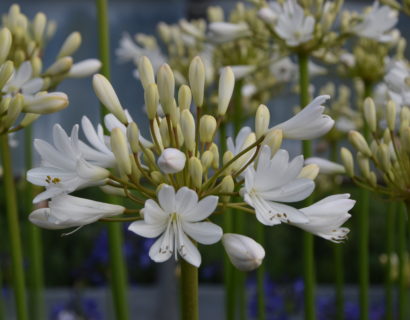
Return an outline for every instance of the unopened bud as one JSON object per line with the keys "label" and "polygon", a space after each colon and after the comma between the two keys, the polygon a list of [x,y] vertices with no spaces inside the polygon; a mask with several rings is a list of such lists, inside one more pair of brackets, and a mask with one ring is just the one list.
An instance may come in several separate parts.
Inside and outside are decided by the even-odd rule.
{"label": "unopened bud", "polygon": [[396,106],[394,101],[390,100],[387,103],[386,109],[386,113],[387,125],[389,129],[389,130],[394,131],[395,127],[396,117]]}
{"label": "unopened bud", "polygon": [[219,166],[219,151],[218,146],[214,143],[213,142],[209,149],[213,154],[213,160],[212,165],[213,169],[217,169]]}
{"label": "unopened bud", "polygon": [[390,154],[388,146],[386,144],[382,143],[379,147],[378,154],[377,152],[378,160],[379,160],[384,171],[387,172],[391,169]]}
{"label": "unopened bud", "polygon": [[211,167],[213,160],[213,153],[211,151],[207,150],[201,156],[201,161],[204,171]]}
{"label": "unopened bud", "polygon": [[212,142],[216,130],[217,124],[217,123],[214,117],[209,115],[205,115],[201,117],[200,122],[199,132],[200,136],[200,141],[204,143],[208,143]]}
{"label": "unopened bud", "polygon": [[68,73],[68,77],[73,78],[82,78],[90,76],[94,74],[100,70],[101,66],[101,62],[97,59],[87,59],[74,64],[73,65]]}
{"label": "unopened bud", "polygon": [[170,146],[171,142],[169,134],[168,124],[166,118],[163,118],[160,123],[159,128],[160,133],[161,135],[162,143],[165,148],[167,148]]}
{"label": "unopened bud", "polygon": [[186,160],[186,157],[184,153],[177,149],[173,148],[168,148],[163,151],[161,155],[158,159],[158,165],[162,172],[166,173],[167,174],[172,174],[180,172],[184,168]]}
{"label": "unopened bud", "polygon": [[145,91],[147,89],[148,85],[153,84],[155,84],[155,77],[153,68],[151,63],[148,57],[144,56],[142,56],[138,61],[138,67],[139,77],[141,81],[142,85]]}
{"label": "unopened bud", "polygon": [[141,149],[139,143],[139,129],[136,123],[134,122],[132,122],[128,124],[127,129],[127,138],[130,146],[133,153],[138,153],[140,150]]}
{"label": "unopened bud", "polygon": [[24,101],[24,112],[28,113],[45,114],[53,113],[61,110],[67,107],[69,102],[66,94],[61,92],[54,92],[48,93],[40,92],[33,97]]}
{"label": "unopened bud", "polygon": [[192,93],[193,98],[195,103],[197,107],[202,107],[203,103],[204,96],[205,78],[205,68],[203,63],[200,57],[196,56],[190,64],[189,69],[189,82]]}
{"label": "unopened bud", "polygon": [[357,131],[352,130],[352,131],[349,132],[349,136],[348,136],[350,141],[355,147],[355,148],[363,154],[369,157],[371,157],[372,153],[364,137]]}
{"label": "unopened bud", "polygon": [[313,164],[309,164],[306,166],[304,166],[299,174],[298,178],[304,178],[312,180],[315,180],[317,176],[319,173],[319,167],[317,164],[311,163]]}
{"label": "unopened bud", "polygon": [[32,71],[32,76],[33,78],[38,77],[40,76],[42,69],[42,60],[40,57],[36,56],[31,59]]}
{"label": "unopened bud", "polygon": [[174,75],[169,65],[164,63],[159,69],[157,75],[158,90],[159,94],[159,99],[163,108],[165,114],[168,115],[170,114],[170,109],[174,99],[175,83]]}
{"label": "unopened bud", "polygon": [[232,264],[237,268],[242,271],[251,271],[257,268],[261,265],[263,260],[265,256],[265,251],[263,247],[258,243],[254,240],[248,237],[239,234],[225,233],[222,238],[222,242],[228,256]]}
{"label": "unopened bud", "polygon": [[[222,163],[224,167],[229,161],[230,161],[235,157],[231,151],[226,151],[223,156]],[[231,165],[226,168],[224,173],[226,174],[230,174],[232,171],[232,165]]]}
{"label": "unopened bud", "polygon": [[187,85],[183,85],[179,88],[178,95],[178,105],[181,110],[183,110],[188,109],[189,111],[191,105],[192,99],[191,89]]}
{"label": "unopened bud", "polygon": [[196,157],[191,157],[189,160],[189,173],[191,180],[192,183],[195,188],[200,188],[202,184],[202,182],[203,168],[200,160]]}
{"label": "unopened bud", "polygon": [[120,128],[114,128],[111,132],[111,139],[110,141],[111,145],[111,149],[115,156],[118,167],[122,173],[126,175],[130,175],[132,171],[131,162],[129,157],[128,146],[127,140],[124,134]]}
{"label": "unopened bud", "polygon": [[194,118],[192,114],[189,110],[183,110],[181,113],[181,121],[180,119],[182,133],[183,133],[185,141],[185,145],[190,152],[192,152],[195,148],[195,122]]}
{"label": "unopened bud", "polygon": [[269,127],[270,118],[270,114],[269,110],[265,105],[261,104],[258,108],[256,112],[255,119],[255,129],[256,139],[258,139],[264,135],[265,135]]}
{"label": "unopened bud", "polygon": [[160,184],[164,182],[164,178],[163,174],[159,171],[152,171],[151,173],[151,177],[156,184]]}
{"label": "unopened bud", "polygon": [[32,26],[33,31],[33,35],[36,42],[40,44],[41,43],[42,43],[47,21],[47,19],[44,13],[40,12],[35,15]]}
{"label": "unopened bud", "polygon": [[93,78],[93,87],[96,94],[101,103],[119,120],[124,124],[128,123],[127,118],[118,98],[111,84],[107,78],[100,74],[96,74]]}
{"label": "unopened bud", "polygon": [[0,89],[2,89],[12,75],[14,71],[13,63],[12,61],[8,61],[1,65],[0,68]]}
{"label": "unopened bud", "polygon": [[2,28],[0,31],[0,66],[7,58],[8,57],[12,42],[12,36],[8,28]]}
{"label": "unopened bud", "polygon": [[148,85],[147,86],[144,92],[144,96],[146,108],[149,120],[153,120],[156,116],[159,103],[159,95],[157,85],[153,83]]}
{"label": "unopened bud", "polygon": [[357,162],[360,169],[361,174],[367,179],[369,177],[370,171],[370,166],[369,159],[365,156],[359,152],[357,154]]}
{"label": "unopened bud", "polygon": [[408,127],[403,128],[400,132],[400,139],[402,148],[408,153],[410,153],[410,127],[406,126]]}
{"label": "unopened bud", "polygon": [[72,32],[66,39],[61,48],[59,54],[58,52],[57,58],[66,57],[66,56],[70,56],[75,52],[77,51],[81,44],[81,34],[78,32]]}
{"label": "unopened bud", "polygon": [[222,70],[219,81],[218,98],[218,110],[217,114],[220,116],[224,116],[226,112],[230,102],[230,100],[232,96],[235,83],[234,73],[230,67],[226,67]]}
{"label": "unopened bud", "polygon": [[372,99],[369,97],[367,97],[364,102],[364,115],[367,125],[368,125],[371,132],[376,132],[377,126],[376,108],[374,103]]}
{"label": "unopened bud", "polygon": [[73,59],[70,57],[64,57],[60,58],[47,69],[44,74],[48,76],[54,76],[69,72],[73,64]]}
{"label": "unopened bud", "polygon": [[353,157],[350,151],[346,148],[342,147],[341,150],[341,158],[347,174],[350,177],[354,177],[354,164]]}
{"label": "unopened bud", "polygon": [[28,126],[38,119],[40,116],[40,114],[28,113],[27,112],[21,121],[19,125],[19,126],[23,127],[23,128]]}
{"label": "unopened bud", "polygon": [[219,186],[219,192],[226,193],[231,193],[234,191],[235,183],[233,177],[230,175],[228,175],[224,177]]}
{"label": "unopened bud", "polygon": [[21,94],[17,94],[14,98],[12,98],[10,102],[8,107],[6,116],[2,119],[1,126],[6,130],[12,126],[15,121],[16,121],[21,112],[23,108],[23,104],[24,100],[23,96]]}

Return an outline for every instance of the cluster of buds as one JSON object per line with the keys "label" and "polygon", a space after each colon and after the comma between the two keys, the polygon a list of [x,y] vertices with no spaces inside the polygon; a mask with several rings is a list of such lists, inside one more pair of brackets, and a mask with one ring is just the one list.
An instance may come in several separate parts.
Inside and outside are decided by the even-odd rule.
{"label": "cluster of buds", "polygon": [[[334,242],[344,241],[349,230],[340,226],[351,216],[348,212],[354,204],[347,194],[330,196],[306,208],[296,209],[288,203],[302,201],[313,192],[318,169],[316,165],[304,165],[303,156],[299,156],[290,161],[288,151],[280,149],[283,138],[298,139],[312,139],[323,135],[332,128],[334,121],[323,113],[323,104],[330,96],[319,96],[291,119],[270,128],[270,111],[264,104],[258,107],[255,118],[255,130],[243,126],[235,139],[227,138],[227,151],[218,144],[218,128],[229,107],[235,81],[228,67],[223,71],[219,80],[218,106],[216,116],[205,113],[205,73],[203,63],[199,57],[193,58],[189,68],[189,85],[180,85],[175,99],[176,84],[173,70],[165,63],[155,72],[148,58],[143,57],[139,63],[150,130],[150,141],[142,136],[138,126],[121,104],[110,82],[101,75],[94,75],[93,84],[96,95],[111,113],[105,117],[105,126],[111,135],[105,136],[101,124],[96,130],[86,116],[82,121],[82,128],[90,146],[78,139],[79,125],[74,126],[70,138],[58,124],[54,129],[54,146],[37,139],[34,144],[43,159],[43,167],[31,169],[27,175],[29,181],[47,189],[34,199],[34,202],[50,199],[48,208],[37,209],[30,214],[30,221],[42,227],[56,229],[79,227],[97,221],[132,221],[128,230],[145,237],[158,238],[148,253],[154,261],[161,262],[178,255],[196,267],[201,264],[201,256],[195,243],[212,244],[221,240],[233,264],[242,270],[250,270],[260,265],[265,254],[263,248],[248,237],[229,234],[223,236],[223,229],[211,221],[214,215],[232,213],[227,207],[254,215],[260,223],[271,226],[286,222]],[[101,186],[104,191],[123,196],[134,202],[136,208],[131,208],[69,196],[71,191],[90,186]]]}
{"label": "cluster of buds", "polygon": [[359,185],[387,196],[395,200],[408,200],[410,197],[409,189],[410,183],[410,164],[409,160],[410,148],[410,108],[404,107],[397,113],[394,101],[389,101],[386,106],[384,117],[380,118],[377,114],[375,104],[371,98],[366,98],[364,105],[364,116],[366,124],[371,134],[367,139],[357,131],[352,130],[349,134],[349,140],[357,151],[356,158],[356,163],[360,169],[358,173],[354,169],[354,160],[350,151],[346,148],[342,148],[341,153],[342,158],[347,174]]}
{"label": "cluster of buds", "polygon": [[[37,119],[40,115],[58,111],[68,106],[68,98],[63,92],[47,92],[53,89],[67,77],[83,77],[95,73],[100,67],[100,62],[95,59],[90,59],[74,64],[71,55],[75,53],[81,44],[81,35],[77,32],[73,32],[63,43],[54,63],[44,70],[42,58],[45,46],[54,34],[56,26],[53,22],[48,21],[44,13],[37,13],[31,22],[21,11],[18,5],[12,5],[8,13],[3,16],[0,32],[0,135],[18,130],[27,126]],[[19,117],[22,112],[26,114],[23,118]],[[21,120],[18,124],[14,123],[19,119]]]}

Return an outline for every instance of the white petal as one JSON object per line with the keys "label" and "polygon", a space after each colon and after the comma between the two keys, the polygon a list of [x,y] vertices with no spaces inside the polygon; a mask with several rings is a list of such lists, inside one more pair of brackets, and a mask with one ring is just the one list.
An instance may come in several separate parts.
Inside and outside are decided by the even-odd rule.
{"label": "white petal", "polygon": [[23,94],[34,94],[38,92],[42,89],[44,83],[43,79],[39,78],[35,78],[28,81],[23,85],[21,89]]}
{"label": "white petal", "polygon": [[182,240],[184,244],[183,248],[179,250],[179,252],[182,258],[192,265],[196,267],[199,267],[201,263],[201,256],[196,246],[189,239],[183,232],[182,235]]}
{"label": "white petal", "polygon": [[160,237],[159,237],[151,247],[149,251],[149,255],[152,260],[156,262],[163,262],[168,260],[172,255],[172,251],[161,251],[160,253],[160,247],[161,247],[164,240],[165,234],[165,233]]}
{"label": "white petal", "polygon": [[162,224],[148,224],[144,221],[136,221],[132,223],[131,223],[127,230],[129,230],[141,236],[148,238],[154,238],[160,235],[164,231],[166,227],[166,223]]}
{"label": "white petal", "polygon": [[194,207],[190,210],[186,212],[183,218],[184,221],[193,222],[201,221],[205,219],[214,212],[217,206],[218,202],[218,197],[216,196],[207,196],[198,202],[197,206]]}
{"label": "white petal", "polygon": [[190,236],[193,239],[203,244],[212,244],[218,242],[221,238],[223,234],[222,228],[215,224],[210,222],[202,222],[192,223],[183,221],[182,225],[184,232]]}
{"label": "white petal", "polygon": [[157,196],[158,198],[159,203],[162,209],[167,213],[174,213],[176,208],[175,203],[175,191],[173,187],[168,185],[163,185],[160,189]]}
{"label": "white petal", "polygon": [[177,191],[175,199],[176,201],[176,212],[182,216],[183,216],[197,205],[198,201],[198,196],[196,192],[186,187],[182,187]]}

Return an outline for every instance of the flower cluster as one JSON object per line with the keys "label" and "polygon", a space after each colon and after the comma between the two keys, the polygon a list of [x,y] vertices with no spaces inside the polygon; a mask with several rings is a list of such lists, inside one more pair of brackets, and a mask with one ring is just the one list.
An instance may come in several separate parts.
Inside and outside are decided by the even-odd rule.
{"label": "flower cluster", "polygon": [[[93,84],[96,95],[111,113],[105,116],[105,127],[111,134],[105,135],[103,126],[99,124],[96,129],[85,116],[81,125],[88,144],[78,138],[79,125],[75,125],[69,137],[58,124],[53,129],[54,146],[42,140],[36,140],[34,144],[42,159],[42,166],[29,171],[26,178],[33,183],[47,188],[35,198],[35,202],[51,198],[48,208],[37,209],[30,214],[30,221],[42,227],[56,229],[79,227],[99,220],[110,221],[133,221],[128,230],[144,237],[157,239],[148,251],[152,261],[161,262],[178,255],[196,267],[202,263],[196,243],[209,245],[221,240],[233,264],[244,271],[258,267],[265,255],[264,249],[252,239],[241,235],[223,234],[223,229],[211,220],[216,214],[228,214],[227,207],[253,214],[261,224],[271,226],[282,223],[291,224],[331,241],[339,242],[345,239],[348,229],[340,226],[351,216],[348,212],[355,203],[347,194],[330,196],[308,207],[297,209],[290,204],[307,198],[314,190],[314,179],[318,171],[316,165],[305,165],[301,155],[290,161],[288,151],[281,149],[282,139],[313,139],[327,133],[335,122],[323,113],[328,96],[319,96],[292,118],[282,123],[271,126],[269,109],[263,104],[256,111],[254,131],[249,127],[242,128],[235,139],[227,138],[228,151],[218,145],[218,129],[228,109],[236,107],[230,103],[235,81],[232,71],[228,66],[220,73],[217,111],[214,117],[204,111],[205,67],[200,57],[195,57],[189,65],[189,85],[181,85],[175,98],[175,75],[167,63],[160,66],[156,74],[148,58],[142,57],[139,62],[139,75],[145,92],[144,96],[150,130],[150,139],[145,139],[129,114],[122,106],[110,82],[101,75],[94,75]],[[126,197],[135,203],[135,208],[131,208],[74,197],[68,194],[77,189],[98,185],[105,191]],[[244,202],[237,202],[240,196]]]}

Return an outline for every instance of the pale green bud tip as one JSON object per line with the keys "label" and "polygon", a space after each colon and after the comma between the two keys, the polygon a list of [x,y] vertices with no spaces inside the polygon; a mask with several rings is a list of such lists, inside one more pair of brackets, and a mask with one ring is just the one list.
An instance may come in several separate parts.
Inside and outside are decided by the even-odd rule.
{"label": "pale green bud tip", "polygon": [[189,109],[191,105],[192,99],[192,95],[191,90],[188,85],[183,85],[179,88],[178,95],[178,104],[181,110]]}
{"label": "pale green bud tip", "polygon": [[131,122],[127,127],[127,138],[130,145],[131,149],[133,153],[137,153],[140,151],[139,138],[139,129],[136,123],[135,122]]}
{"label": "pale green bud tip", "polygon": [[173,148],[168,148],[163,151],[161,155],[158,159],[158,165],[162,172],[166,174],[172,174],[180,172],[184,168],[186,160],[186,157],[184,153],[177,149]]}
{"label": "pale green bud tip", "polygon": [[265,105],[261,104],[258,108],[256,113],[255,120],[255,129],[256,139],[258,139],[264,135],[265,135],[268,129],[270,120],[270,114],[269,110]]}
{"label": "pale green bud tip", "polygon": [[354,146],[359,151],[364,155],[369,157],[373,154],[372,153],[364,137],[357,131],[352,130],[352,131],[349,132],[349,139]]}
{"label": "pale green bud tip", "polygon": [[76,52],[81,44],[82,39],[81,38],[81,34],[78,32],[72,32],[67,38],[63,44],[58,55],[58,58],[69,56],[70,56],[75,52]]}
{"label": "pale green bud tip", "polygon": [[199,129],[200,137],[201,142],[207,143],[212,142],[216,130],[217,124],[217,123],[214,117],[209,115],[205,115],[201,117],[200,121],[200,125]]}
{"label": "pale green bud tip", "polygon": [[70,57],[63,57],[61,58],[60,58],[54,63],[45,71],[45,75],[52,76],[54,76],[69,72],[73,64],[73,59]]}
{"label": "pale green bud tip", "polygon": [[395,101],[389,100],[386,107],[386,113],[387,123],[389,130],[394,131],[395,127],[396,117],[396,106],[394,102]]}
{"label": "pale green bud tip", "polygon": [[203,63],[200,57],[196,56],[192,61],[189,67],[189,82],[194,100],[197,107],[202,107],[203,103],[204,96],[205,78],[205,68]]}
{"label": "pale green bud tip", "polygon": [[111,138],[110,142],[111,144],[111,148],[115,156],[119,168],[125,175],[130,175],[132,171],[132,168],[128,150],[128,145],[127,140],[124,134],[120,128],[114,128],[111,132]]}
{"label": "pale green bud tip", "polygon": [[2,28],[0,31],[0,64],[2,64],[6,59],[9,53],[11,47],[12,41],[12,36],[10,31],[6,28]]}
{"label": "pale green bud tip", "polygon": [[374,102],[370,97],[367,97],[364,102],[364,115],[367,125],[368,125],[371,132],[375,132],[377,128],[377,123],[376,110]]}
{"label": "pale green bud tip", "polygon": [[168,64],[164,64],[158,69],[157,79],[159,95],[160,101],[163,108],[165,114],[168,115],[170,114],[170,109],[174,99],[175,81],[173,72]]}
{"label": "pale green bud tip", "polygon": [[149,84],[151,84],[155,83],[155,77],[153,68],[151,63],[148,57],[144,56],[142,56],[138,61],[138,70],[140,79],[144,89],[146,89]]}
{"label": "pale green bud tip", "polygon": [[147,85],[147,86],[144,92],[144,97],[147,111],[148,117],[151,120],[155,119],[156,116],[159,103],[159,95],[157,85],[154,83]]}
{"label": "pale green bud tip", "polygon": [[202,178],[203,168],[200,160],[196,157],[191,157],[188,164],[189,168],[189,173],[191,180],[192,183],[195,188],[200,188],[202,184]]}
{"label": "pale green bud tip", "polygon": [[230,100],[232,96],[234,87],[235,81],[234,73],[230,67],[226,67],[222,70],[219,81],[218,100],[218,115],[223,116],[226,112],[229,105]]}
{"label": "pale green bud tip", "polygon": [[351,153],[348,149],[343,147],[342,149],[341,147],[341,158],[347,174],[348,174],[349,177],[354,177],[354,164],[353,157]]}
{"label": "pale green bud tip", "polygon": [[117,96],[110,82],[104,76],[100,74],[96,74],[93,78],[93,87],[96,94],[101,103],[123,123],[129,123],[123,109]]}

